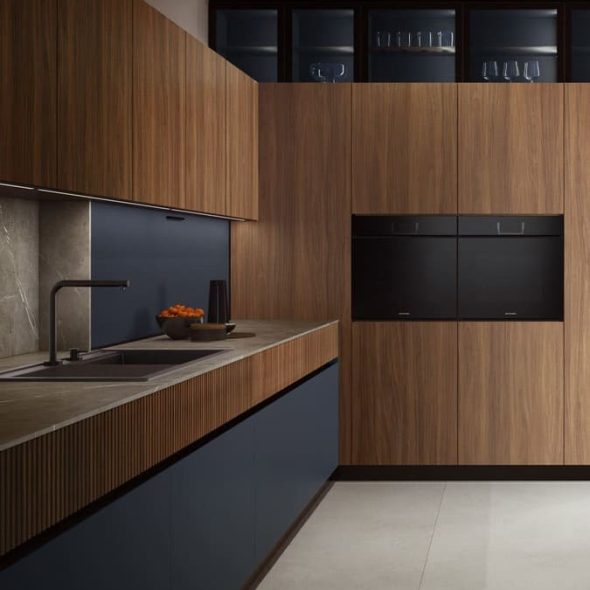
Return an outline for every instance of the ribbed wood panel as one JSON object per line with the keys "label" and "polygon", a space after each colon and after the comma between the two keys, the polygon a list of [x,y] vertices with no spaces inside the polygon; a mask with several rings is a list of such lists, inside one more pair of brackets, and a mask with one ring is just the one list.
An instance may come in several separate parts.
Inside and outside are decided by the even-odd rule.
{"label": "ribbed wood panel", "polygon": [[279,345],[252,356],[33,440],[0,453],[0,556],[6,553],[139,475],[335,358],[338,354],[338,326],[334,324]]}

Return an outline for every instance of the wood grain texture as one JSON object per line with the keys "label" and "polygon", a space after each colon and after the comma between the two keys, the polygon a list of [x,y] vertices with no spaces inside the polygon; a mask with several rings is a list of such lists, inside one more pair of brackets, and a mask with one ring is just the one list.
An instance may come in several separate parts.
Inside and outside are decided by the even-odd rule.
{"label": "wood grain texture", "polygon": [[453,322],[354,322],[352,330],[353,448],[352,457],[354,465],[440,465],[457,464],[457,324]]}
{"label": "wood grain texture", "polygon": [[1,0],[0,7],[0,181],[55,187],[57,172],[56,84],[57,78],[57,0]]}
{"label": "wood grain texture", "polygon": [[58,7],[58,59],[58,121],[59,151],[58,182],[61,189],[93,195],[125,199],[132,199],[132,66],[133,0],[59,0]]}
{"label": "wood grain texture", "polygon": [[590,147],[590,86],[586,84],[567,84],[566,88],[565,169],[565,368],[565,464],[590,465],[590,247]]}
{"label": "wood grain texture", "polygon": [[233,223],[231,240],[232,312],[234,316],[266,319],[293,318],[316,320],[341,319],[340,353],[341,357],[341,462],[349,462],[350,439],[350,176],[346,171],[351,155],[350,119],[351,85],[265,84],[260,87],[261,126],[260,141],[261,165],[260,190],[260,210],[258,223]]}
{"label": "wood grain texture", "polygon": [[468,465],[563,465],[564,455],[563,422],[564,406],[563,324],[555,322],[459,322],[459,463]]}
{"label": "wood grain texture", "polygon": [[306,334],[236,362],[14,447],[0,453],[0,523],[0,556],[6,553],[122,485],[334,359],[338,354],[338,326],[334,324]]}
{"label": "wood grain texture", "polygon": [[504,214],[555,214],[563,212],[563,152],[564,84],[459,84],[459,213]]}
{"label": "wood grain texture", "polygon": [[185,204],[185,73],[185,53],[186,33],[142,0],[134,0],[133,35],[133,199],[144,203],[183,208]]}
{"label": "wood grain texture", "polygon": [[372,84],[353,85],[353,157],[352,162],[353,184],[353,214],[457,213],[457,180],[456,176],[457,140],[457,87],[452,84]]}
{"label": "wood grain texture", "polygon": [[259,183],[259,84],[228,62],[226,62],[227,105],[226,120],[227,170],[227,215],[245,219],[258,219]]}
{"label": "wood grain texture", "polygon": [[226,144],[226,61],[216,53],[187,34],[186,47],[186,167],[186,209],[227,216],[227,178],[226,167],[227,163]]}

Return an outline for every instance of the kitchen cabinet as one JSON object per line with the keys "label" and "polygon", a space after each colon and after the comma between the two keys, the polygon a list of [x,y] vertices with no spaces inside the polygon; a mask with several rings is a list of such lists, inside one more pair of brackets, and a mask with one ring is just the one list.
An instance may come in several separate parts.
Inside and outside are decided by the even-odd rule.
{"label": "kitchen cabinet", "polygon": [[226,127],[227,157],[227,215],[245,219],[258,219],[259,177],[259,104],[258,83],[227,62],[226,67],[226,90],[227,96]]}
{"label": "kitchen cabinet", "polygon": [[571,84],[566,86],[566,133],[565,218],[565,460],[566,464],[590,465],[590,365],[587,360],[590,347],[590,243],[588,239],[590,232],[590,203],[588,197],[590,190],[590,113],[588,106],[590,99],[590,86],[586,84]]}
{"label": "kitchen cabinet", "polygon": [[351,86],[344,84],[266,84],[260,86],[260,110],[263,115],[260,124],[260,220],[256,223],[232,223],[231,248],[232,313],[234,317],[322,319],[340,319],[341,378],[341,461],[348,462],[350,439],[350,210],[350,176],[347,172],[351,155],[350,114],[351,110]]}
{"label": "kitchen cabinet", "polygon": [[226,63],[224,59],[191,36],[187,35],[186,44],[186,209],[221,215],[228,215],[227,190],[226,93]]}
{"label": "kitchen cabinet", "polygon": [[459,465],[552,465],[563,464],[564,458],[563,426],[564,422],[564,388],[563,322],[459,322]]}
{"label": "kitchen cabinet", "polygon": [[58,65],[57,69],[59,161],[58,186],[64,190],[128,200],[132,198],[132,64],[133,0],[59,0],[58,5]]}
{"label": "kitchen cabinet", "polygon": [[0,113],[0,181],[50,187],[54,187],[57,179],[57,123],[56,112],[57,96],[56,79],[57,57],[57,0],[2,0],[0,6]]}
{"label": "kitchen cabinet", "polygon": [[457,212],[457,148],[457,87],[452,84],[369,84],[353,86],[352,133],[352,174],[353,214],[436,214]]}
{"label": "kitchen cabinet", "polygon": [[183,208],[185,204],[185,122],[186,118],[185,103],[185,57],[186,33],[142,0],[134,0],[133,31],[133,200],[144,203]]}
{"label": "kitchen cabinet", "polygon": [[564,85],[558,84],[459,84],[459,163],[459,213],[500,214],[557,214],[563,212],[563,141]]}
{"label": "kitchen cabinet", "polygon": [[352,463],[359,465],[434,465],[457,464],[457,323],[450,322],[354,322],[352,331],[353,419],[353,442]]}
{"label": "kitchen cabinet", "polygon": [[161,465],[158,473],[148,473],[95,510],[76,517],[46,541],[0,572],[0,587],[4,590],[33,590],[41,587],[52,588],[99,590],[107,588],[126,588],[154,590],[219,589],[242,588],[273,550],[328,479],[338,465],[338,363],[331,363],[288,390],[280,393],[262,408],[216,432],[196,447],[187,449],[173,462]]}

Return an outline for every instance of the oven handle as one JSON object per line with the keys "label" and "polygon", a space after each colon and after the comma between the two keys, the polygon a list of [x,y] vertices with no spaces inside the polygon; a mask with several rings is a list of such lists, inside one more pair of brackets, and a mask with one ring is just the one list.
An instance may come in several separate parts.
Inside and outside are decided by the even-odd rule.
{"label": "oven handle", "polygon": [[501,223],[499,220],[496,225],[497,227],[497,234],[499,235],[512,236],[520,236],[525,234],[525,223],[523,220],[521,223],[521,231],[519,232],[503,232],[501,229]]}

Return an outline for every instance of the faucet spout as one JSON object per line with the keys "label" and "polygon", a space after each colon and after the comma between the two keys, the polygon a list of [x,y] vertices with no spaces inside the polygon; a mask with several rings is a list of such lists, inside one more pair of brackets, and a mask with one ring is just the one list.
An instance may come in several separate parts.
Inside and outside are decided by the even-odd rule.
{"label": "faucet spout", "polygon": [[57,339],[56,316],[56,295],[63,287],[85,287],[89,288],[98,287],[118,287],[124,290],[130,286],[130,280],[88,280],[83,279],[79,280],[63,280],[56,283],[51,290],[50,297],[49,324],[49,360],[44,364],[48,366],[55,366],[61,364],[57,359]]}

